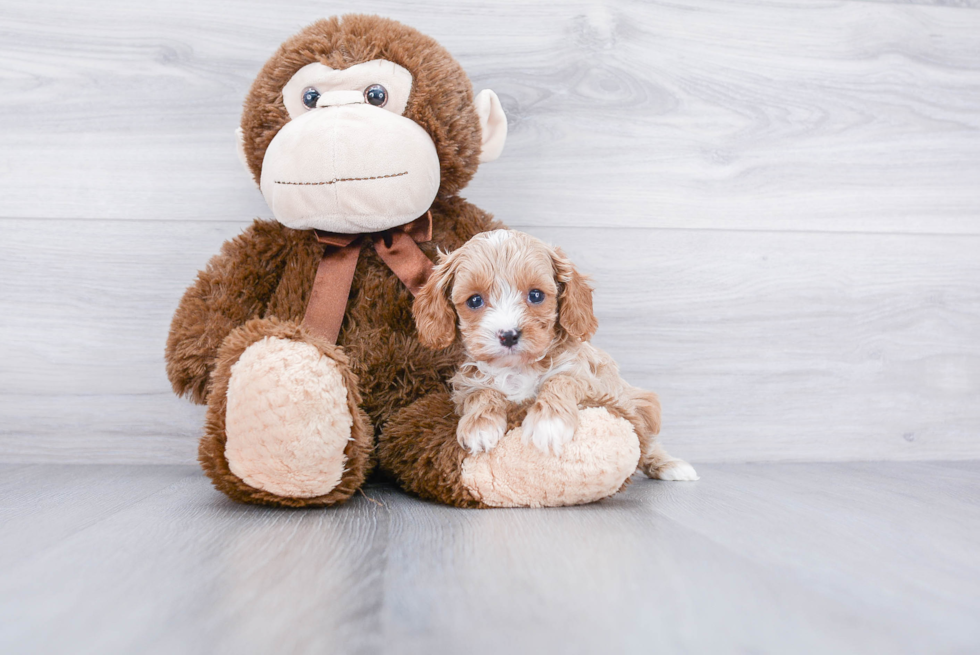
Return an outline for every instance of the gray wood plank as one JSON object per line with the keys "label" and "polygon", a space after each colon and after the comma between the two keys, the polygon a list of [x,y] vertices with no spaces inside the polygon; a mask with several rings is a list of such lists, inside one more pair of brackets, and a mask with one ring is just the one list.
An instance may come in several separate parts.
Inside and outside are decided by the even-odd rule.
{"label": "gray wood plank", "polygon": [[35,465],[29,464],[4,463],[0,463],[0,474],[5,475],[12,475],[17,472]]}
{"label": "gray wood plank", "polygon": [[922,5],[937,6],[966,9],[976,9],[980,8],[980,2],[977,0],[861,0],[859,1],[890,3],[901,3]]}
{"label": "gray wood plank", "polygon": [[[662,516],[625,497],[590,507],[544,511],[504,510],[467,514],[398,497],[391,530],[384,623],[394,653],[430,653],[434,642],[446,653],[603,653],[874,652],[890,644],[884,623],[877,616],[865,616],[860,625],[831,602],[795,585]],[[647,485],[636,484],[636,494],[648,491]]]}
{"label": "gray wood plank", "polygon": [[[561,510],[464,513],[399,497],[394,498],[384,623],[398,653],[426,653],[435,640],[448,652],[685,652],[708,653],[751,652],[965,652],[980,642],[976,621],[980,574],[973,544],[980,531],[980,479],[958,480],[959,487],[972,493],[972,502],[949,503],[949,497],[934,488],[943,478],[921,473],[922,465],[869,464],[858,466],[815,464],[804,466],[706,466],[700,483],[680,486],[639,479],[619,496],[597,505]],[[944,513],[927,515],[938,495],[950,505]],[[908,491],[896,482],[906,475],[916,487]]]}
{"label": "gray wood plank", "polygon": [[596,273],[596,304],[601,326],[595,342],[615,356],[628,380],[660,392],[664,403],[664,441],[700,461],[943,459],[939,451],[948,450],[951,459],[976,459],[980,417],[980,264],[976,257],[980,243],[965,237],[743,233],[692,231],[616,231],[617,240],[599,243],[591,233],[536,229],[540,235],[567,248],[582,270]]}
{"label": "gray wood plank", "polygon": [[[628,380],[660,392],[665,406],[664,441],[676,455],[699,461],[906,459],[970,459],[980,455],[980,263],[977,237],[853,234],[533,228],[533,233],[565,247],[583,271],[594,274],[600,329],[594,341],[617,357]],[[0,460],[17,461],[193,463],[203,411],[171,396],[161,357],[170,318],[185,285],[241,224],[150,221],[50,221],[39,231],[34,220],[0,222],[0,279],[18,280],[0,291],[0,362]]]}
{"label": "gray wood plank", "polygon": [[[379,635],[377,621],[384,561],[386,511],[362,496],[333,511],[285,511],[235,505],[220,495],[201,474],[188,475],[185,466],[171,473],[171,486],[115,513],[25,560],[14,569],[0,571],[0,650],[6,653],[269,653],[378,652]],[[157,467],[114,467],[139,475]],[[74,510],[65,508],[61,516],[70,518]]]}
{"label": "gray wood plank", "polygon": [[[0,461],[29,463],[34,462],[80,463],[191,464],[197,462],[197,444],[204,424],[205,408],[174,397],[168,389],[154,394],[53,393],[49,394],[0,394]],[[120,384],[129,381],[135,385],[139,381],[120,367]]]}
{"label": "gray wood plank", "polygon": [[956,461],[930,462],[929,464],[943,467],[945,469],[957,469],[971,472],[980,476],[980,461],[972,460],[966,460],[964,461]]}
{"label": "gray wood plank", "polygon": [[894,621],[888,632],[910,652],[968,652],[980,644],[980,625],[974,620],[980,610],[980,562],[974,544],[980,532],[980,475],[941,463],[857,463],[832,465],[808,464],[702,466],[698,472],[712,483],[687,487],[679,485],[653,485],[643,505],[786,578],[793,578],[831,598],[854,615],[876,614]]}
{"label": "gray wood plank", "polygon": [[[188,467],[86,466],[18,466],[16,480],[0,480],[5,510],[26,517],[37,507],[41,521],[20,521],[0,537],[44,545],[0,567],[0,646],[4,653],[386,653],[650,653],[971,653],[980,642],[980,565],[974,551],[980,532],[980,478],[963,463],[703,465],[698,483],[674,484],[638,479],[618,496],[594,505],[563,509],[465,511],[417,501],[388,486],[372,486],[343,507],[306,512],[234,506]],[[58,518],[78,529],[53,530]],[[127,487],[135,500],[119,503]],[[82,517],[103,515],[83,526]]]}
{"label": "gray wood plank", "polygon": [[182,466],[125,467],[111,466],[34,465],[15,467],[4,466],[0,473],[0,571],[9,571],[26,558],[33,556],[69,537],[189,476],[201,477],[197,467]]}
{"label": "gray wood plank", "polygon": [[[399,18],[438,38],[461,60],[477,87],[497,90],[511,119],[510,142],[500,162],[485,167],[467,194],[507,221],[529,225],[699,227],[750,229],[980,233],[980,195],[974,190],[980,174],[980,58],[980,14],[950,6],[823,1],[805,3],[696,0],[682,2],[506,2],[461,4],[443,0],[425,3],[361,2],[355,9]],[[0,217],[237,220],[268,213],[262,200],[235,160],[232,135],[249,81],[276,46],[302,25],[341,8],[303,0],[284,4],[183,0],[161,4],[101,0],[84,4],[50,1],[0,4],[0,116],[7,128],[0,136]]]}

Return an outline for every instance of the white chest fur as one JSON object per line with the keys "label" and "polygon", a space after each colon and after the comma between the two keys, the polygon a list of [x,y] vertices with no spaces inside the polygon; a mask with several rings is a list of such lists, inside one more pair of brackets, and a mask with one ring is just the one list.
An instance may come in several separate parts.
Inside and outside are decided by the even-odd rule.
{"label": "white chest fur", "polygon": [[520,403],[536,396],[542,384],[549,378],[570,368],[567,364],[556,366],[543,370],[521,366],[505,367],[482,362],[467,362],[460,368],[465,377],[454,380],[454,386],[458,387],[463,386],[485,388],[491,388],[501,393],[509,402]]}

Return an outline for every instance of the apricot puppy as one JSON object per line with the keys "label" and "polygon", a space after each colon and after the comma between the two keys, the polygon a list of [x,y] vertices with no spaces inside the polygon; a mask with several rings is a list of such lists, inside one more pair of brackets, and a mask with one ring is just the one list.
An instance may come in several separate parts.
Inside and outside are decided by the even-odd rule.
{"label": "apricot puppy", "polygon": [[668,480],[697,480],[697,474],[687,462],[671,458],[655,440],[660,428],[660,404],[656,394],[629,385],[621,377],[612,357],[588,343],[598,324],[592,308],[592,288],[560,249],[551,247],[530,235],[510,230],[497,230],[478,234],[449,255],[442,255],[434,272],[414,302],[413,311],[421,343],[431,348],[446,348],[456,340],[457,326],[468,358],[451,380],[459,422],[456,436],[462,446],[473,453],[491,450],[506,433],[508,412],[516,406],[528,409],[522,425],[523,438],[543,451],[559,454],[578,428],[578,410],[581,403],[611,401],[633,425],[641,444],[640,468],[650,477]]}

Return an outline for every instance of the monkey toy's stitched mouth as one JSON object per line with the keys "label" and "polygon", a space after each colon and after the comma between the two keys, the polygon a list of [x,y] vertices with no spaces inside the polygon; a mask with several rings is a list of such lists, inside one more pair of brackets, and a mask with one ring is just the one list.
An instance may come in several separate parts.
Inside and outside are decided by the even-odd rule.
{"label": "monkey toy's stitched mouth", "polygon": [[369,177],[343,178],[334,178],[328,181],[314,182],[302,182],[276,181],[273,183],[280,185],[315,186],[331,185],[342,182],[374,180],[398,177],[407,175],[408,171],[398,173]]}

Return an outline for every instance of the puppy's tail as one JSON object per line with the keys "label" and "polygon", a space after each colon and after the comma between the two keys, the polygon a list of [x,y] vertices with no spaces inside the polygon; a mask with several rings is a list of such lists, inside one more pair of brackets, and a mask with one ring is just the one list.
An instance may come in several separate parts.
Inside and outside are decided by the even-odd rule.
{"label": "puppy's tail", "polygon": [[626,389],[622,392],[615,395],[609,394],[591,395],[579,403],[579,407],[602,407],[614,415],[625,419],[632,424],[637,434],[642,440],[659,435],[661,424],[661,406],[658,396],[653,392],[626,385]]}
{"label": "puppy's tail", "polygon": [[661,428],[661,404],[656,393],[634,387],[630,387],[629,392],[636,417],[635,427],[648,435],[658,435]]}

